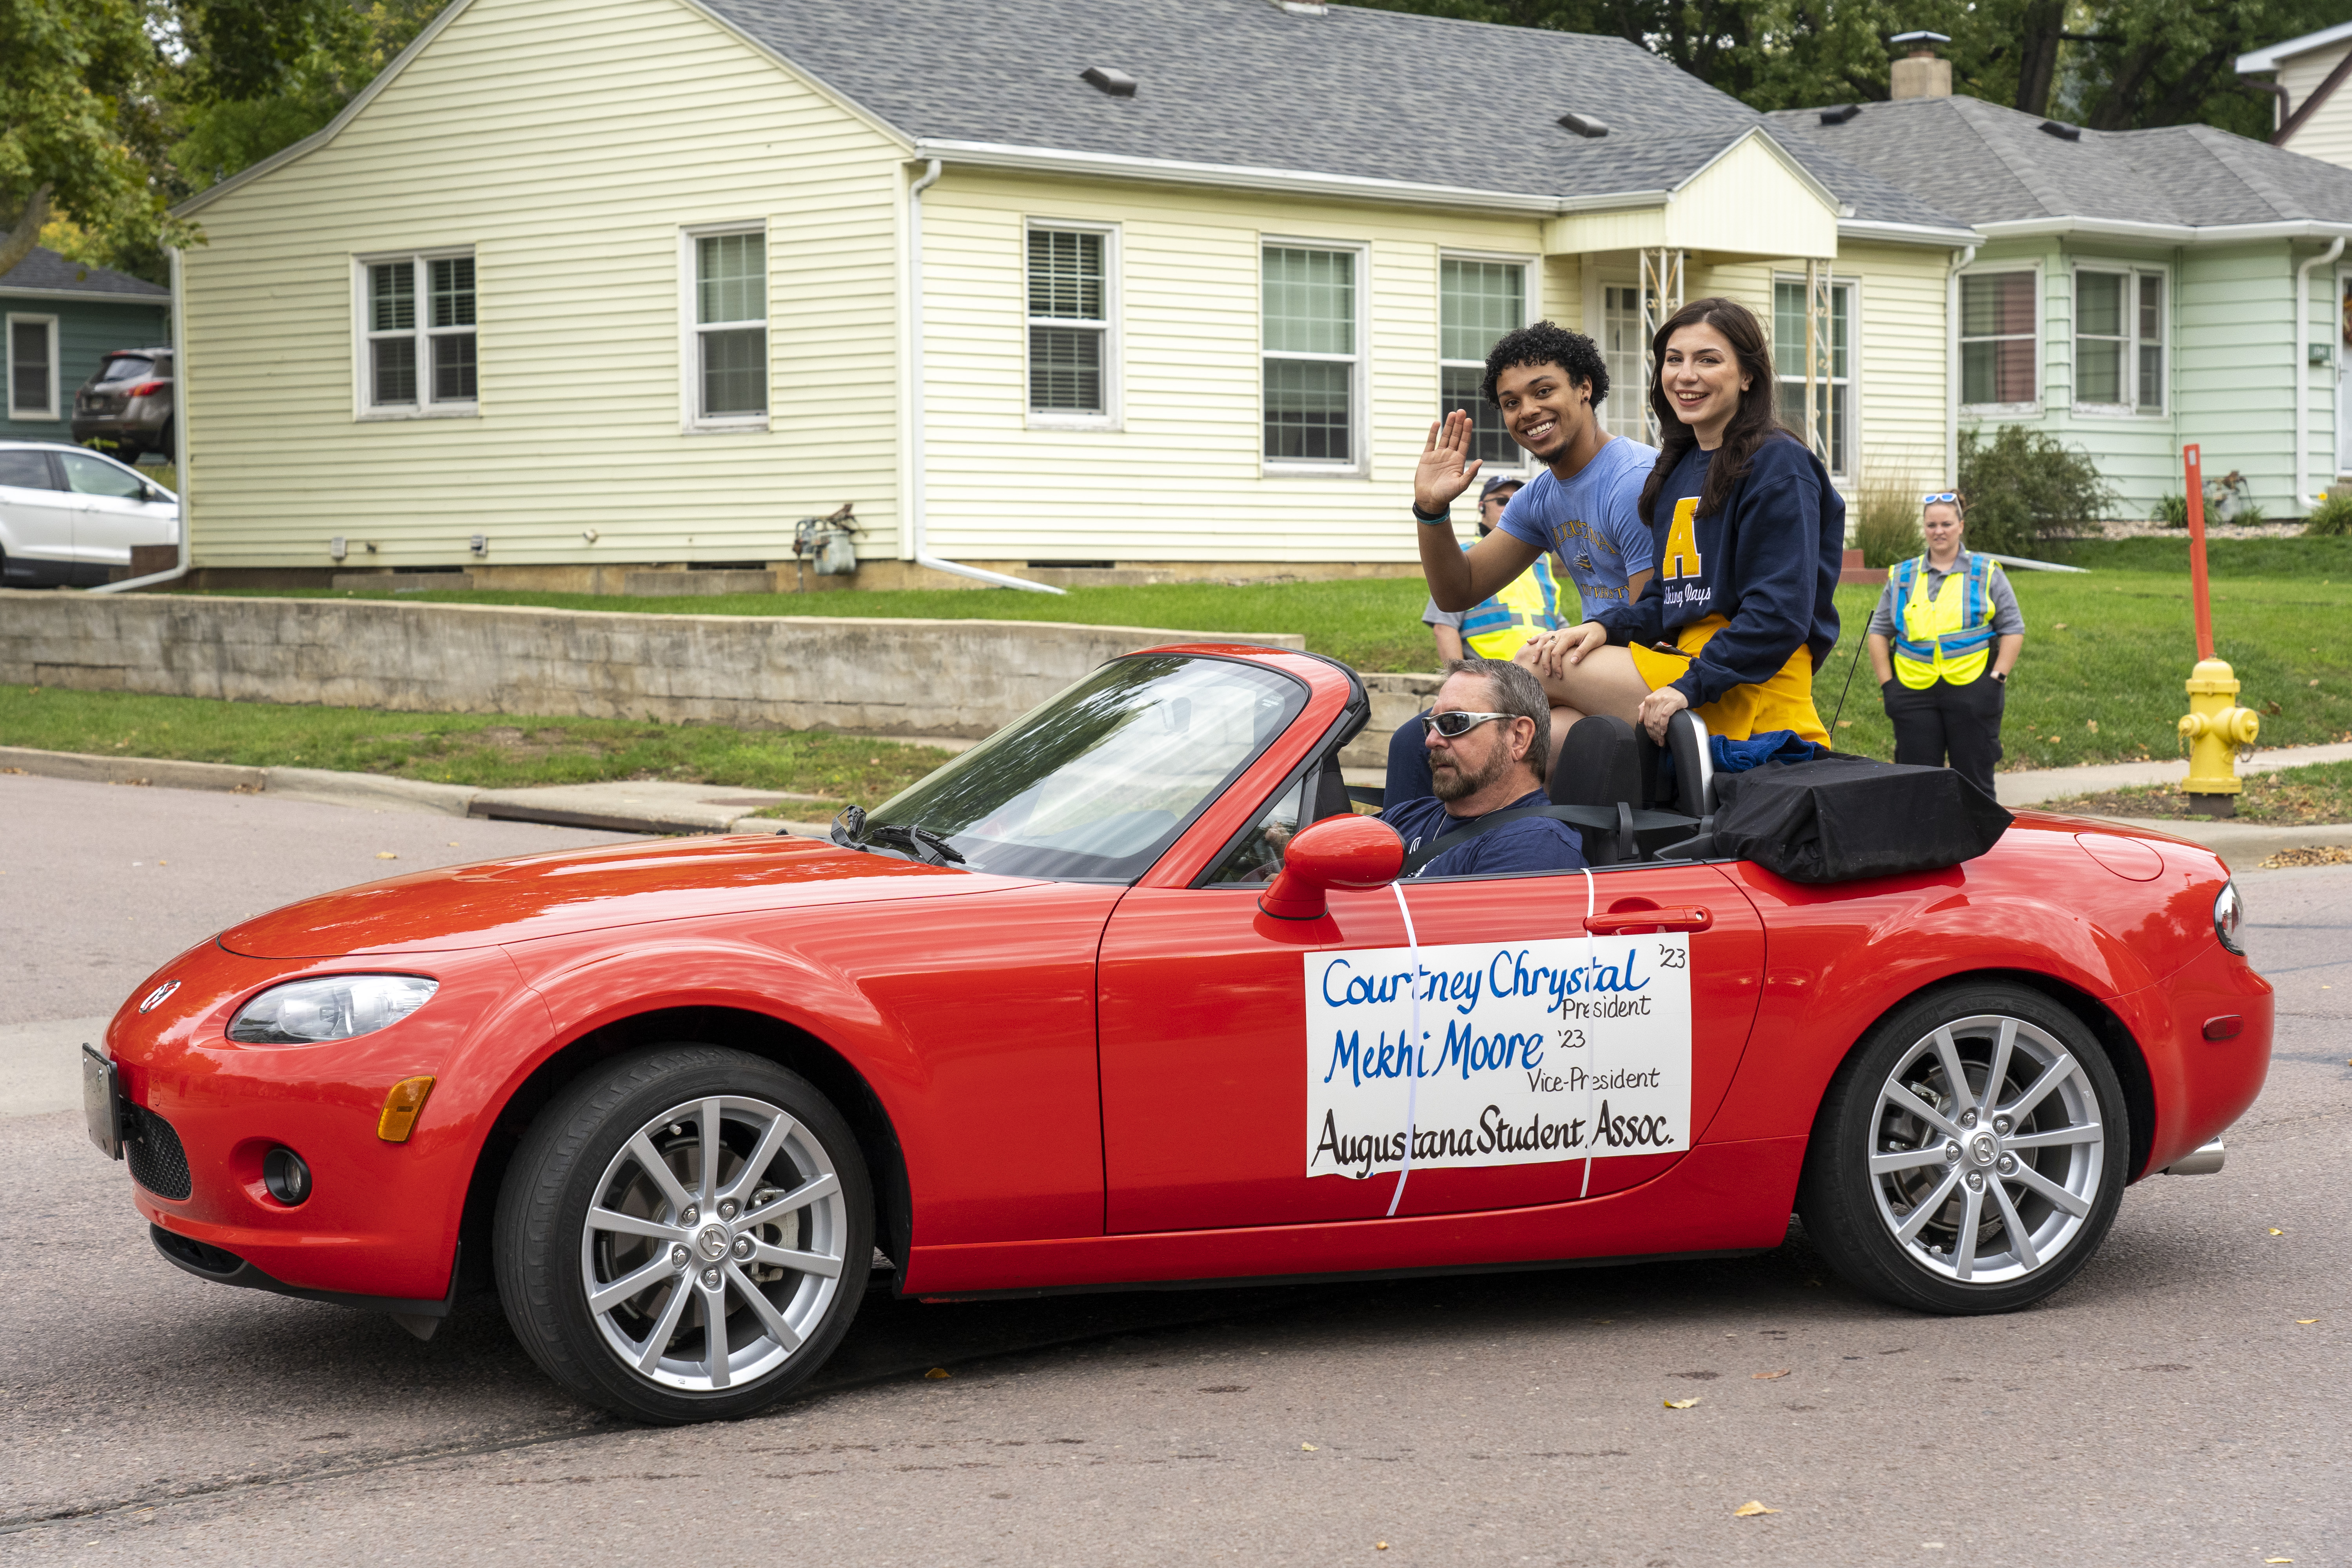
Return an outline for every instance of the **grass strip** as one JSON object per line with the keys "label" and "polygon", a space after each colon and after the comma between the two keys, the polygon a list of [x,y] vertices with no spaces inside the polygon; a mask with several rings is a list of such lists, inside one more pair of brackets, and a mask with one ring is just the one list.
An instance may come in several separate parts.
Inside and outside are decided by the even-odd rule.
{"label": "grass strip", "polygon": [[740,731],[727,726],[557,717],[408,713],[0,685],[0,743],[54,751],[267,766],[324,768],[495,789],[632,780],[665,780],[818,795],[844,803],[874,805],[948,760],[947,751],[819,731]]}
{"label": "grass strip", "polygon": [[[2352,823],[2352,763],[2332,763],[2245,774],[2243,793],[2238,798],[2235,819],[2262,825],[2314,826]],[[2105,816],[2173,819],[2198,817],[2184,793],[2175,785],[2116,789],[2043,803],[2035,809]]]}

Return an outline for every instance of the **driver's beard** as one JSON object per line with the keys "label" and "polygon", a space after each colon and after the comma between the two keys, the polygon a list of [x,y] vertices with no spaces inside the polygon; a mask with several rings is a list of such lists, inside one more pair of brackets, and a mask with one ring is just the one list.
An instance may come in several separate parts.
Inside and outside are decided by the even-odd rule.
{"label": "driver's beard", "polygon": [[1471,796],[1499,777],[1511,763],[1507,747],[1497,744],[1490,752],[1487,763],[1475,775],[1465,773],[1453,758],[1432,762],[1432,791],[1442,801],[1449,803]]}

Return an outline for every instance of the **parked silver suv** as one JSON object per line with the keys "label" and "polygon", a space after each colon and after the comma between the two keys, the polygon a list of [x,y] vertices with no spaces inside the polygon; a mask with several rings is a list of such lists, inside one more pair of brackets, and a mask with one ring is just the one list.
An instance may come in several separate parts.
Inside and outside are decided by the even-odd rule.
{"label": "parked silver suv", "polygon": [[0,440],[0,584],[8,587],[88,586],[106,583],[115,568],[129,569],[132,546],[177,544],[181,512],[177,497],[126,466],[100,454],[58,444]]}
{"label": "parked silver suv", "polygon": [[76,443],[106,443],[128,461],[142,452],[156,452],[169,458],[174,455],[173,355],[169,348],[111,351],[102,357],[98,370],[76,393],[70,430]]}

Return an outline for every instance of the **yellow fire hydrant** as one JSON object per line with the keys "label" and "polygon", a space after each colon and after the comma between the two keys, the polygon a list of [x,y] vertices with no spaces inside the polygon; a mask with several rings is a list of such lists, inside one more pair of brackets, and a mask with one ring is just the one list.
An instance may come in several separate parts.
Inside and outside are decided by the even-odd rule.
{"label": "yellow fire hydrant", "polygon": [[2191,810],[2211,816],[2233,816],[2236,798],[2244,787],[2234,773],[2234,759],[2241,750],[2251,750],[2258,738],[2260,715],[2232,701],[2241,686],[2229,664],[2217,658],[2200,661],[2185,684],[2191,711],[2179,720],[2178,732],[2189,748],[2190,770],[2182,786]]}

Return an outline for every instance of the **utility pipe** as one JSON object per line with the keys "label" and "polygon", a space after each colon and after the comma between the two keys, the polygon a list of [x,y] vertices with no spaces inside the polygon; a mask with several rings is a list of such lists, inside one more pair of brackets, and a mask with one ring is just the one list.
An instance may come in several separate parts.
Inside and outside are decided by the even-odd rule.
{"label": "utility pipe", "polygon": [[174,437],[173,458],[178,491],[176,529],[178,557],[175,566],[164,571],[95,586],[89,592],[118,593],[177,580],[190,571],[191,540],[187,452],[188,436],[188,381],[184,346],[184,306],[181,248],[170,246],[167,249],[170,272],[173,395],[172,423]]}
{"label": "utility pipe", "polygon": [[1958,416],[1962,393],[1960,274],[1973,260],[1979,247],[1970,245],[1956,251],[1948,270],[1947,287],[1948,358],[1947,394],[1947,468],[1944,484],[1958,487]]}
{"label": "utility pipe", "polygon": [[2326,251],[2308,258],[2297,267],[2296,279],[2294,362],[2295,389],[2295,433],[2294,501],[2298,511],[2307,516],[2311,506],[2308,487],[2308,446],[2309,365],[2307,362],[2309,330],[2309,275],[2314,268],[2334,262],[2345,250],[2346,239],[2338,235]]}
{"label": "utility pipe", "polygon": [[1049,584],[945,560],[928,552],[926,536],[926,483],[921,194],[942,176],[942,160],[931,158],[924,173],[910,185],[908,195],[908,388],[909,476],[906,517],[914,562],[921,566],[1006,587],[1057,595],[1065,591]]}

